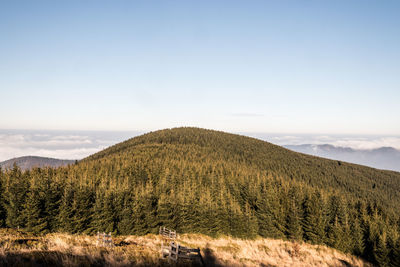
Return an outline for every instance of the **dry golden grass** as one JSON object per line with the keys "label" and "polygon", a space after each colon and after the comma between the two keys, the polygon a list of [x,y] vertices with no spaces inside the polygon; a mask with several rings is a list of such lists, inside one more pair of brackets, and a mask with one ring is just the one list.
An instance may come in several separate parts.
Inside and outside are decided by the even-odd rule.
{"label": "dry golden grass", "polygon": [[[106,248],[97,246],[97,236],[74,235],[59,233],[49,234],[42,236],[34,236],[18,231],[6,229],[0,229],[0,266],[168,266],[174,263],[160,258],[160,248],[163,241],[160,236],[151,234],[144,236],[119,236],[113,239],[114,247]],[[328,247],[270,239],[245,240],[228,237],[213,238],[198,234],[185,234],[179,236],[177,241],[182,245],[201,249],[202,257],[208,266],[372,266],[353,256],[344,254]],[[190,265],[200,265],[200,262],[180,262],[179,266]]]}

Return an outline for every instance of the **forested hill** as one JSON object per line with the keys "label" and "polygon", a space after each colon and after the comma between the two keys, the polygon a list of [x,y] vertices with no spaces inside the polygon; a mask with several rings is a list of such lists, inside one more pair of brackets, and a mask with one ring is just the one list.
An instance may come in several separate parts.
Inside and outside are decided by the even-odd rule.
{"label": "forested hill", "polygon": [[52,158],[43,157],[35,156],[24,156],[22,157],[12,158],[12,159],[1,162],[0,163],[0,167],[4,169],[8,169],[13,167],[14,164],[18,165],[22,170],[28,170],[34,167],[57,167],[64,166],[66,165],[75,163],[75,160],[64,160]]}
{"label": "forested hill", "polygon": [[213,161],[225,161],[238,166],[235,168],[248,168],[261,174],[270,175],[288,180],[297,180],[313,187],[317,187],[330,191],[335,191],[341,194],[347,194],[368,200],[372,200],[388,207],[400,207],[400,172],[378,170],[364,166],[297,153],[279,146],[254,138],[222,132],[197,128],[175,128],[153,132],[122,142],[89,157],[83,161],[92,161],[134,157],[137,152],[147,152],[154,154],[154,158],[163,156],[166,163],[169,157],[176,158],[180,154],[181,160],[192,164],[201,162],[208,164]]}
{"label": "forested hill", "polygon": [[93,155],[73,165],[56,169],[35,169],[23,173],[17,168],[0,173],[0,226],[21,227],[33,232],[61,231],[74,233],[81,232],[111,231],[117,234],[142,234],[153,232],[161,225],[173,228],[180,232],[196,232],[214,236],[223,234],[246,238],[259,236],[286,239],[295,239],[317,244],[325,244],[343,251],[359,255],[376,264],[384,266],[390,263],[395,266],[400,258],[400,173],[373,169],[367,167],[300,154],[266,142],[252,138],[215,131],[195,128],[177,128],[152,132],[123,142]]}

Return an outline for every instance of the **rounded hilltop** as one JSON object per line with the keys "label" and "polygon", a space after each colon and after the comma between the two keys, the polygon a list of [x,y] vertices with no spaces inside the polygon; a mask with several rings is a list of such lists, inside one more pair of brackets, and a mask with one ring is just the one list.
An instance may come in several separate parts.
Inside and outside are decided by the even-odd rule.
{"label": "rounded hilltop", "polygon": [[0,196],[4,196],[4,205],[0,205],[0,225],[15,228],[20,227],[35,233],[58,232],[94,234],[98,231],[122,235],[142,235],[158,232],[159,226],[166,226],[184,234],[198,233],[214,237],[227,236],[244,239],[268,238],[303,241],[313,244],[324,245],[362,257],[371,262],[384,266],[389,262],[395,262],[400,252],[400,213],[400,173],[380,170],[358,165],[301,154],[258,139],[218,131],[195,128],[174,128],[147,133],[110,147],[72,165],[55,169],[33,169],[28,172],[22,172],[15,168],[1,173]]}
{"label": "rounded hilltop", "polygon": [[385,205],[397,203],[395,196],[400,200],[400,173],[374,169],[369,167],[312,156],[292,151],[277,145],[251,137],[219,131],[192,127],[181,127],[155,131],[138,136],[112,146],[86,158],[81,162],[98,161],[110,162],[111,158],[114,165],[119,161],[140,160],[141,156],[148,153],[153,156],[147,161],[163,161],[165,165],[160,168],[168,167],[168,162],[172,159],[177,159],[188,164],[202,163],[207,164],[214,161],[223,161],[230,166],[236,164],[233,169],[244,168],[250,169],[255,173],[272,175],[290,181],[298,181],[309,185],[333,191],[344,192],[358,198],[373,199],[386,199],[379,202]]}

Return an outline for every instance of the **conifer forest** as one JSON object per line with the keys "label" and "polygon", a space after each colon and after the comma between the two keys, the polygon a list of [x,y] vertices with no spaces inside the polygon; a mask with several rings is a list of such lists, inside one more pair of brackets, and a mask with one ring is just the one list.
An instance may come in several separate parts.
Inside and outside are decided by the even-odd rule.
{"label": "conifer forest", "polygon": [[324,244],[344,252],[359,256],[378,266],[400,266],[400,173],[375,169],[358,165],[300,154],[254,138],[197,128],[176,128],[147,133],[115,145],[66,167],[52,168],[35,168],[22,172],[18,166],[5,170],[0,170],[0,227],[19,228],[37,234],[57,232],[94,234],[98,231],[111,232],[116,235],[157,233],[159,226],[167,226],[181,233],[200,233],[212,236],[226,235],[248,239],[253,239],[259,236],[279,239],[304,241],[313,244]]}

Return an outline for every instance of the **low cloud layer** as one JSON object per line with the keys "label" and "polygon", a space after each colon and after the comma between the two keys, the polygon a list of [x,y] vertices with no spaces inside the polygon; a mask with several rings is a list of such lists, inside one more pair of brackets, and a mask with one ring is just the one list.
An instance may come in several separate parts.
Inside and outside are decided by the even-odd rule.
{"label": "low cloud layer", "polygon": [[331,136],[325,135],[274,135],[252,134],[254,136],[278,145],[293,145],[312,144],[316,145],[323,144],[329,144],[338,147],[347,147],[359,150],[368,150],[375,149],[383,147],[392,147],[396,149],[400,150],[400,136],[347,136],[333,135]]}
{"label": "low cloud layer", "polygon": [[0,130],[0,161],[7,160],[16,157],[32,155],[33,156],[39,156],[63,159],[81,159],[99,151],[109,146],[139,134],[132,132],[72,132],[50,131],[47,132]]}
{"label": "low cloud layer", "polygon": [[[112,145],[138,135],[141,132],[84,132],[80,131],[76,132],[54,131],[34,131],[12,130],[0,130],[0,161],[7,160],[16,157],[32,155],[64,159],[81,159]],[[324,144],[329,144],[340,147],[349,147],[355,149],[373,149],[383,147],[392,147],[400,150],[400,136],[355,136],[321,135],[301,135],[269,134],[254,134],[244,133],[244,135],[249,135],[279,145]]]}

